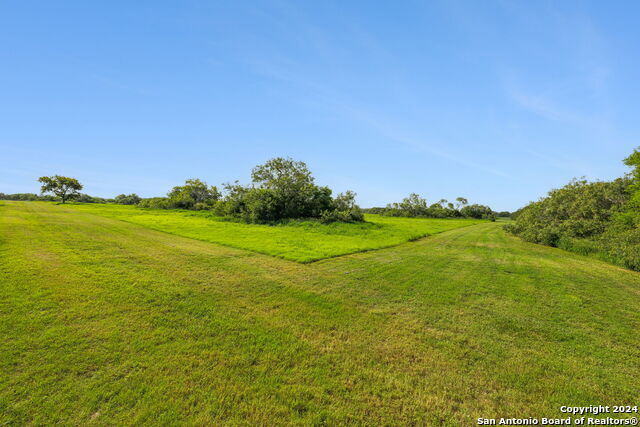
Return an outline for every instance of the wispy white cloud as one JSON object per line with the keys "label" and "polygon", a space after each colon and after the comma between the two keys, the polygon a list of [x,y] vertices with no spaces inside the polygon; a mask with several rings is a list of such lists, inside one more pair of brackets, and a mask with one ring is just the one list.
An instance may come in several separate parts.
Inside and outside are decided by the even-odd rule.
{"label": "wispy white cloud", "polygon": [[[379,111],[375,104],[364,101],[353,93],[343,82],[337,84],[327,76],[318,72],[275,49],[245,57],[241,60],[256,73],[271,80],[286,89],[281,96],[297,97],[298,101],[360,124],[394,144],[401,144],[416,151],[429,154],[459,165],[504,178],[509,177],[507,173],[467,158],[464,154],[446,149],[447,144],[441,141],[435,141],[412,124]],[[377,58],[380,63],[386,64],[385,76],[393,76],[394,94],[407,95],[407,107],[416,106],[415,99],[408,95],[415,92],[405,86],[404,79],[400,78],[404,71],[396,69],[394,57],[374,36],[360,28],[350,25],[348,30],[354,34],[353,39],[359,49],[369,50],[369,56]],[[341,65],[337,62],[333,62],[329,37],[324,35],[317,26],[309,25],[307,28],[298,32],[298,37],[309,37],[308,46],[317,48],[325,63],[323,70],[340,69]],[[296,29],[305,28],[303,16],[296,12]],[[335,49],[345,51],[346,47],[343,45]]]}
{"label": "wispy white cloud", "polygon": [[578,123],[587,121],[583,115],[575,110],[564,108],[556,101],[550,97],[540,93],[529,92],[522,87],[513,86],[508,89],[509,95],[514,103],[525,110],[547,119],[560,122],[574,123]]}
{"label": "wispy white cloud", "polygon": [[304,89],[304,92],[313,96],[305,98],[305,102],[310,103],[317,107],[321,107],[330,112],[360,123],[391,142],[402,144],[420,152],[427,153],[457,164],[501,177],[510,177],[507,173],[471,160],[466,158],[458,152],[454,153],[442,148],[447,145],[444,143],[431,141],[429,137],[424,135],[409,124],[402,124],[386,114],[376,112],[374,107],[352,97],[343,91],[339,91],[295,71],[295,62],[288,60],[284,63],[290,65],[277,64],[272,61],[250,61],[256,70],[264,75],[284,83]]}
{"label": "wispy white cloud", "polygon": [[563,53],[556,55],[558,66],[543,70],[538,70],[534,73],[516,66],[502,67],[503,84],[509,97],[515,105],[540,117],[553,121],[606,133],[611,128],[608,104],[608,87],[612,72],[606,39],[592,19],[575,11],[570,14],[554,9],[548,13],[552,16],[546,33],[556,44],[555,48]]}

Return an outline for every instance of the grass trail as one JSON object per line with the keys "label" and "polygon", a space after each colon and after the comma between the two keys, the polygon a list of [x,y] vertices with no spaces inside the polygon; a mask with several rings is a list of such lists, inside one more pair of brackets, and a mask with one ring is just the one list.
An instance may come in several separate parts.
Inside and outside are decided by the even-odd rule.
{"label": "grass trail", "polygon": [[556,249],[526,243],[505,234],[499,225],[488,223],[457,229],[388,249],[344,256],[306,265],[159,232],[133,224],[41,203],[2,203],[0,211],[0,425],[29,424],[280,424],[471,425],[479,416],[560,416],[559,405],[637,404],[640,397],[640,312],[640,274]]}

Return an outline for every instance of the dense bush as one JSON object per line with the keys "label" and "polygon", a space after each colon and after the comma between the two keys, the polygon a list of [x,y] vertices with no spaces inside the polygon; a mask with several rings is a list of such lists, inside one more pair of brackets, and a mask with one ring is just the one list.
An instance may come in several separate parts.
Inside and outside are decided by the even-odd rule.
{"label": "dense bush", "polygon": [[168,202],[171,208],[192,209],[199,210],[211,208],[216,201],[220,198],[221,195],[216,186],[208,186],[207,183],[197,179],[187,179],[184,185],[174,187],[168,194]]}
{"label": "dense bush", "polygon": [[372,208],[365,210],[369,213],[373,213],[388,216],[411,217],[440,218],[448,218],[463,217],[495,220],[495,213],[487,206],[475,204],[468,206],[466,198],[458,197],[455,204],[442,199],[436,203],[429,205],[425,199],[415,193],[411,193],[408,197],[404,198],[401,202],[388,204],[386,208]]}
{"label": "dense bush", "polygon": [[331,197],[331,190],[327,187],[317,186],[305,163],[283,158],[274,158],[252,170],[252,183],[249,187],[241,185],[237,182],[224,185],[225,197],[214,206],[215,213],[224,216],[229,216],[253,223],[269,222],[297,218],[316,218],[326,222],[338,221],[351,222],[364,221],[364,216],[355,202],[355,193],[349,192],[339,195],[335,199]]}
{"label": "dense bush", "polygon": [[496,215],[495,214],[490,207],[484,205],[474,204],[465,206],[460,209],[460,214],[464,217],[480,219],[488,219],[495,220]]}
{"label": "dense bush", "polygon": [[640,271],[640,153],[635,151],[624,163],[634,168],[632,172],[626,176],[610,182],[588,182],[584,180],[574,180],[562,188],[550,191],[547,197],[531,203],[513,215],[515,222],[504,227],[509,231],[528,241],[559,247],[576,252],[595,256]]}
{"label": "dense bush", "polygon": [[531,203],[517,214],[515,223],[507,226],[508,230],[519,235],[528,241],[556,246],[560,237],[590,237],[604,232],[611,223],[615,215],[624,211],[629,196],[627,190],[630,183],[629,179],[621,178],[611,182],[588,182],[584,180],[574,180],[562,188],[550,191],[548,197],[536,202]]}
{"label": "dense bush", "polygon": [[114,202],[117,204],[128,205],[136,205],[141,202],[142,199],[137,195],[137,194],[133,193],[128,195],[122,194],[119,195],[114,198]]}
{"label": "dense bush", "polygon": [[115,199],[108,199],[87,195],[89,194],[80,193],[75,199],[76,202],[87,203],[113,203]]}
{"label": "dense bush", "polygon": [[629,189],[630,196],[626,211],[624,215],[619,215],[617,219],[621,223],[623,223],[629,227],[640,227],[640,149],[637,149],[628,157],[623,162],[632,169],[628,176],[631,182]]}
{"label": "dense bush", "polygon": [[364,222],[364,214],[360,208],[356,205],[355,200],[356,195],[353,191],[349,191],[340,194],[333,200],[332,209],[323,210],[320,218],[323,223],[338,222]]}
{"label": "dense bush", "polygon": [[314,218],[327,222],[337,221],[350,222],[364,221],[364,215],[355,202],[355,193],[349,191],[332,199],[332,191],[327,187],[317,186],[305,163],[283,158],[275,158],[254,168],[251,175],[252,183],[246,187],[236,182],[223,185],[224,198],[215,186],[210,187],[204,182],[197,179],[187,180],[184,185],[175,187],[168,193],[167,197],[144,199],[139,202],[139,207],[159,209],[173,209],[210,210],[220,216],[229,217],[252,223],[266,223],[289,219]]}
{"label": "dense bush", "polygon": [[[207,183],[197,179],[188,179],[183,186],[176,186],[168,193],[167,197],[158,197],[142,199],[137,202],[138,206],[145,208],[160,209],[176,209],[205,210],[214,208],[221,195],[216,186],[208,186]],[[122,195],[116,197],[116,204],[120,197],[125,197],[119,200],[133,201],[136,197],[139,199],[137,195],[133,194],[128,196]],[[134,204],[132,203],[121,203],[124,204]]]}
{"label": "dense bush", "polygon": [[138,204],[138,206],[143,208],[158,209],[170,209],[170,204],[168,198],[164,197],[154,197],[152,198],[146,198],[141,200]]}

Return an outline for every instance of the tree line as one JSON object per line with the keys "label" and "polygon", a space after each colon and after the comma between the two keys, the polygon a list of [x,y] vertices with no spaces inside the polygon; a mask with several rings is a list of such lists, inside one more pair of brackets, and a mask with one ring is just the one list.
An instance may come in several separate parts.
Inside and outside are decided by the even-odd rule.
{"label": "tree line", "polygon": [[[121,194],[113,198],[105,198],[92,196],[84,193],[79,193],[70,198],[66,198],[64,202],[71,200],[82,203],[111,203],[129,205],[136,205],[143,199],[136,194],[124,195],[126,194]],[[8,194],[0,192],[0,200],[21,201],[57,201],[62,199],[53,194],[20,193]]]}
{"label": "tree line", "polygon": [[589,182],[583,179],[578,180],[574,179],[562,188],[551,190],[546,197],[531,203],[514,214],[515,223],[504,226],[508,231],[528,241],[561,248],[583,254],[589,254],[631,269],[640,270],[640,151],[637,149],[623,162],[632,169],[628,174],[612,181],[601,181]]}
{"label": "tree line", "polygon": [[242,185],[238,181],[224,184],[220,189],[199,179],[187,179],[183,185],[173,187],[165,197],[142,198],[135,194],[121,194],[111,199],[100,198],[81,193],[83,186],[77,179],[58,175],[40,177],[41,195],[26,193],[10,195],[0,194],[0,199],[11,200],[38,200],[51,201],[59,199],[63,204],[70,200],[87,203],[113,203],[127,205],[136,205],[142,208],[165,209],[207,210],[218,216],[237,219],[250,223],[263,223],[302,218],[318,219],[323,222],[364,222],[364,212],[391,216],[437,218],[478,218],[495,220],[496,216],[508,216],[509,212],[494,212],[487,206],[476,204],[469,205],[465,198],[457,197],[455,204],[443,199],[430,205],[420,195],[413,193],[398,203],[392,203],[383,208],[361,209],[356,203],[356,195],[352,190],[333,196],[331,188],[317,185],[306,163],[288,158],[277,157],[253,168],[250,185]]}
{"label": "tree line", "polygon": [[457,197],[455,203],[444,199],[429,205],[426,199],[415,193],[411,193],[409,196],[404,198],[401,202],[391,203],[384,207],[377,207],[366,209],[366,213],[373,213],[386,216],[405,217],[442,218],[467,218],[488,219],[494,221],[498,216],[505,217],[509,216],[510,212],[495,212],[488,206],[476,204],[468,205],[468,200],[462,197]]}
{"label": "tree line", "polygon": [[37,179],[41,184],[41,194],[29,193],[23,193],[7,194],[0,192],[0,200],[23,201],[53,201],[60,200],[63,204],[70,200],[83,203],[113,203],[129,205],[137,204],[143,199],[135,194],[126,195],[122,193],[114,198],[104,198],[91,196],[80,192],[84,187],[77,179],[58,175],[53,176],[44,176]]}
{"label": "tree line", "polygon": [[269,160],[265,164],[256,166],[251,172],[251,185],[242,185],[238,181],[224,184],[221,191],[215,186],[208,186],[206,182],[196,179],[187,180],[184,185],[174,187],[167,196],[142,200],[138,205],[146,208],[208,210],[219,216],[235,218],[251,223],[261,223],[300,218],[314,218],[324,222],[364,222],[364,214],[355,201],[356,194],[350,190],[332,197],[332,190],[325,186],[318,186],[307,166],[304,162],[279,157]]}
{"label": "tree line", "polygon": [[223,185],[221,190],[199,179],[189,179],[182,185],[173,187],[165,197],[141,198],[135,194],[121,194],[112,199],[97,198],[79,192],[84,188],[77,179],[58,175],[41,177],[38,181],[41,185],[41,194],[24,193],[9,195],[0,193],[0,200],[35,200],[52,201],[57,199],[64,203],[70,200],[91,203],[112,203],[128,205],[136,205],[143,208],[166,209],[207,210],[219,216],[238,219],[250,223],[263,223],[302,218],[317,219],[323,222],[364,222],[363,210],[355,203],[356,194],[350,190],[332,197],[331,188],[317,185],[310,171],[304,162],[278,157],[252,169],[250,185],[242,185],[237,181]]}

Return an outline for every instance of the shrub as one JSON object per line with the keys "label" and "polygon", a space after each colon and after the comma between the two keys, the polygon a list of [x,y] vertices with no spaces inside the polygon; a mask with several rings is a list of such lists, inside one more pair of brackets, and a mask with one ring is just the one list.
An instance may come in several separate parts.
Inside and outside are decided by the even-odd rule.
{"label": "shrub", "polygon": [[628,199],[627,189],[629,185],[629,180],[621,178],[611,182],[594,182],[590,183],[584,180],[574,180],[560,189],[552,190],[547,197],[537,202],[531,203],[515,214],[515,224],[506,229],[513,233],[520,235],[526,240],[533,242],[556,246],[558,240],[561,236],[574,237],[589,237],[603,233],[612,222],[618,213],[622,212]]}
{"label": "shrub", "polygon": [[137,194],[133,193],[128,195],[122,194],[121,194],[115,197],[114,201],[116,204],[129,205],[134,205],[138,204],[142,200]]}
{"label": "shrub", "polygon": [[611,230],[601,235],[597,240],[598,248],[609,255],[612,259],[612,261],[627,268],[640,271],[640,228],[636,227],[628,230]]}
{"label": "shrub", "polygon": [[490,219],[495,221],[495,213],[487,206],[480,205],[476,204],[472,205],[467,205],[467,199],[458,196],[455,204],[443,199],[429,206],[424,198],[415,193],[411,193],[408,197],[404,198],[401,202],[388,204],[386,208],[372,208],[367,210],[368,213],[375,213],[387,216],[408,217],[445,218],[464,217],[482,219]]}
{"label": "shrub", "polygon": [[171,206],[169,202],[168,198],[162,197],[155,197],[153,198],[142,199],[137,206],[144,208],[157,209],[169,209]]}
{"label": "shrub", "polygon": [[464,206],[460,211],[461,215],[468,218],[483,219],[488,219],[495,220],[495,215],[491,208],[484,205],[474,204],[472,205]]}
{"label": "shrub", "polygon": [[[210,186],[198,179],[188,179],[183,186],[175,186],[166,196],[139,200],[138,205],[143,208],[168,209],[210,210],[216,215],[254,223],[265,223],[291,219],[313,218],[328,222],[336,221],[353,222],[364,222],[364,215],[355,202],[356,193],[348,191],[333,198],[331,188],[316,185],[312,176],[305,163],[283,158],[275,158],[254,168],[252,172],[252,182],[250,186],[243,186],[237,182],[224,184],[224,198],[215,186]],[[138,196],[134,194],[127,196],[123,194],[116,197],[116,203],[132,204]]]}
{"label": "shrub", "polygon": [[357,206],[347,210],[342,210],[336,209],[323,211],[319,220],[324,223],[339,222],[355,223],[364,221],[364,215],[361,209]]}
{"label": "shrub", "polygon": [[192,208],[194,210],[208,210],[212,209],[212,208],[211,204],[202,202],[197,202],[199,203],[194,204]]}
{"label": "shrub", "polygon": [[201,210],[204,204],[208,210],[221,196],[216,186],[209,187],[206,182],[196,179],[188,179],[183,186],[175,186],[168,194],[168,203],[171,208],[194,209],[197,204]]}
{"label": "shrub", "polygon": [[88,195],[88,194],[81,193],[74,199],[78,202],[85,203],[108,203],[113,202],[113,199],[107,199]]}
{"label": "shrub", "polygon": [[289,219],[310,218],[317,218],[329,221],[363,221],[364,217],[355,203],[355,193],[349,191],[333,199],[329,188],[316,185],[305,163],[282,158],[275,158],[253,169],[252,174],[252,184],[244,187],[237,182],[224,185],[225,197],[214,208],[214,212],[219,215],[229,216],[253,223],[271,222]]}
{"label": "shrub", "polygon": [[625,160],[626,164],[635,168],[630,174],[610,182],[588,182],[584,180],[573,180],[562,188],[550,191],[547,197],[531,203],[513,214],[515,222],[506,226],[506,230],[528,241],[558,247],[579,253],[593,255],[631,269],[640,270],[640,204],[635,205],[640,201],[640,152],[636,151]]}

